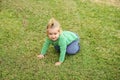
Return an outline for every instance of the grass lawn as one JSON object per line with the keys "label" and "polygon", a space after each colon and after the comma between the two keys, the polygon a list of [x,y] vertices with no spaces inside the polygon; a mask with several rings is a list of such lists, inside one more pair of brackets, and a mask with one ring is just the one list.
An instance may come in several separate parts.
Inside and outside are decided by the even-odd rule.
{"label": "grass lawn", "polygon": [[[120,78],[120,5],[120,1],[118,0],[62,0],[0,0],[0,80],[119,80]],[[36,57],[39,54],[45,39],[46,33],[45,31],[47,23],[51,17],[56,18],[61,24],[63,30],[67,30],[75,32],[79,34],[80,38],[81,51],[77,54],[72,56],[70,55],[66,55],[65,62],[60,66],[55,67],[54,63],[58,60],[59,56],[51,45],[44,59],[40,60]]]}

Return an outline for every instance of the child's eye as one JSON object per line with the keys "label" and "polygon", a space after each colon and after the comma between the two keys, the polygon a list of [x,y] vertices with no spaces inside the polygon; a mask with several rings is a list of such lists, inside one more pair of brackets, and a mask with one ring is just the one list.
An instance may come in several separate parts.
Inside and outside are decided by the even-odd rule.
{"label": "child's eye", "polygon": [[52,35],[52,33],[49,33],[49,35]]}

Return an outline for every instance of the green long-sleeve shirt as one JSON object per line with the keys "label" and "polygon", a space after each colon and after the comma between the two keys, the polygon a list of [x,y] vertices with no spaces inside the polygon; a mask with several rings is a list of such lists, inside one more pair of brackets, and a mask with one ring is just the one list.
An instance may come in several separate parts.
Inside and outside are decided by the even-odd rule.
{"label": "green long-sleeve shirt", "polygon": [[55,41],[50,40],[48,37],[46,39],[44,44],[43,45],[41,52],[41,54],[45,55],[47,50],[48,50],[49,45],[51,44],[55,46],[55,45],[60,46],[60,54],[59,61],[62,62],[64,61],[66,52],[67,45],[68,45],[73,41],[78,39],[78,37],[75,33],[68,31],[63,31],[60,35],[58,39]]}

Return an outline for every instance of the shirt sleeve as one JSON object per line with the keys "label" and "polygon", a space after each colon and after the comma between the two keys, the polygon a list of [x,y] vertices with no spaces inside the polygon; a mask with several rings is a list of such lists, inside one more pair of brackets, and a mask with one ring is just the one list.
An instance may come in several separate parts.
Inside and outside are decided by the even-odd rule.
{"label": "shirt sleeve", "polygon": [[66,40],[65,39],[61,39],[59,43],[60,47],[60,53],[59,62],[63,62],[65,58],[66,51],[67,43],[66,45]]}
{"label": "shirt sleeve", "polygon": [[43,45],[41,52],[41,54],[45,55],[47,51],[50,44],[50,40],[49,42],[48,38],[46,38],[45,43]]}

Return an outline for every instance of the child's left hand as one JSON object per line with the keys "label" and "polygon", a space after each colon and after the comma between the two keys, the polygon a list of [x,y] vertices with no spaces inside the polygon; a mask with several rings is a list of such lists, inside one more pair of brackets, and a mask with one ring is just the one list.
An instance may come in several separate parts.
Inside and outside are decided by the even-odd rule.
{"label": "child's left hand", "polygon": [[62,62],[57,62],[56,61],[55,66],[57,66],[61,65]]}

